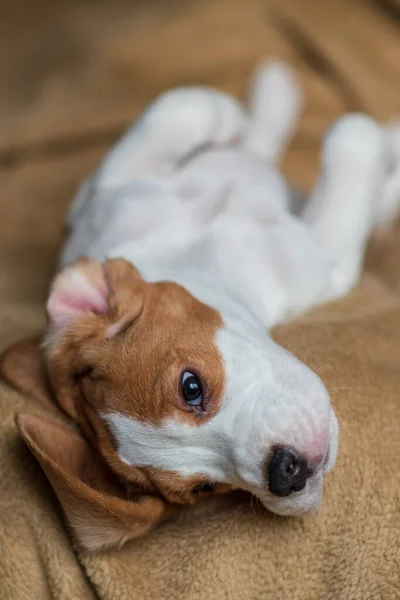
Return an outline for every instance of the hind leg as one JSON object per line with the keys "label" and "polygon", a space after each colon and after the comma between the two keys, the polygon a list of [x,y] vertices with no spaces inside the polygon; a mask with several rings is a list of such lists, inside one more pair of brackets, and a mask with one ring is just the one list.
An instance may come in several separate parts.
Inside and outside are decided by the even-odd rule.
{"label": "hind leg", "polygon": [[382,127],[366,116],[354,114],[342,118],[327,135],[322,154],[322,173],[315,189],[304,211],[303,219],[307,224],[314,240],[328,265],[329,275],[329,287],[326,300],[342,296],[354,286],[358,280],[368,239],[375,224],[388,163],[388,150],[387,137]]}
{"label": "hind leg", "polygon": [[193,87],[172,90],[163,94],[150,106],[139,120],[122,138],[116,146],[108,155],[101,166],[98,175],[103,185],[123,185],[135,179],[155,179],[171,173],[182,161],[198,149],[207,145],[224,146],[239,140],[247,123],[246,116],[240,104],[228,95],[208,88]]}

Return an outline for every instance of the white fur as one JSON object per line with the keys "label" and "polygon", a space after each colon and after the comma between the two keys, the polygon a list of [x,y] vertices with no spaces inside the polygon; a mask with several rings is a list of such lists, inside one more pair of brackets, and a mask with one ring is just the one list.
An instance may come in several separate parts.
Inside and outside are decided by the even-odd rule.
{"label": "white fur", "polygon": [[[336,459],[338,429],[336,417],[330,407],[328,395],[319,378],[265,335],[246,336],[233,322],[218,332],[217,346],[225,361],[227,383],[221,408],[215,416],[202,426],[195,427],[170,419],[160,427],[137,421],[123,414],[105,413],[103,417],[119,444],[118,448],[120,459],[128,465],[151,466],[166,470],[177,471],[183,476],[203,475],[209,481],[223,482],[254,493],[276,512],[284,514],[315,508],[322,496],[322,474],[332,467]],[[267,456],[273,444],[289,444],[305,455],[316,469],[303,492],[278,501],[267,490]],[[329,445],[329,461],[324,464]]]}
{"label": "white fur", "polygon": [[[249,104],[250,120],[244,141],[244,147],[249,151],[271,162],[275,162],[279,159],[293,132],[302,107],[301,91],[298,86],[290,69],[283,63],[277,62],[275,63],[263,63],[256,69],[253,80],[253,84],[250,89],[250,100]],[[264,136],[267,131],[269,136]]]}
{"label": "white fur", "polygon": [[[71,234],[62,257],[63,265],[83,254],[101,260],[107,257],[122,257],[134,263],[148,281],[171,280],[184,285],[193,295],[221,312],[224,324],[215,340],[225,365],[226,388],[220,410],[209,422],[196,428],[171,419],[158,428],[117,413],[103,415],[118,443],[120,458],[131,465],[151,465],[188,475],[201,474],[213,480],[228,482],[256,493],[272,511],[292,514],[318,506],[322,496],[322,474],[335,464],[339,429],[327,393],[318,377],[299,361],[272,342],[265,330],[319,303],[345,294],[357,281],[367,239],[379,216],[379,197],[384,186],[389,147],[386,131],[366,115],[345,116],[325,140],[322,156],[322,174],[302,218],[291,215],[289,188],[272,163],[282,152],[299,110],[300,96],[289,69],[279,64],[262,67],[254,85],[250,117],[237,102],[225,94],[203,88],[183,89],[169,92],[156,101],[109,155],[91,179],[80,190],[70,216]],[[273,444],[292,444],[314,464],[315,472],[304,490],[285,498],[274,498],[266,489],[265,459]]]}

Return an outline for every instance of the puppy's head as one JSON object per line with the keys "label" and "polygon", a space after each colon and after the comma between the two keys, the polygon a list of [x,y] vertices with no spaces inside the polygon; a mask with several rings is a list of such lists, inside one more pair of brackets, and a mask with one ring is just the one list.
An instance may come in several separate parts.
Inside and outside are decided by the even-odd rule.
{"label": "puppy's head", "polygon": [[[49,326],[43,347],[47,374],[60,406],[80,427],[97,454],[90,464],[94,473],[99,473],[99,458],[104,466],[98,478],[109,499],[114,496],[106,487],[110,478],[114,482],[120,509],[124,501],[131,511],[121,517],[124,524],[135,520],[132,511],[140,508],[139,526],[127,531],[118,524],[119,535],[109,535],[98,528],[101,506],[95,505],[95,526],[89,518],[93,495],[85,499],[81,513],[83,466],[89,463],[81,457],[90,448],[81,437],[79,444],[69,431],[35,420],[21,423],[22,432],[44,467],[58,494],[77,536],[85,546],[94,548],[124,541],[147,530],[166,516],[171,505],[192,503],[205,493],[238,487],[255,493],[268,508],[282,514],[293,514],[316,508],[321,500],[323,475],[335,462],[338,432],[337,423],[326,391],[318,377],[259,330],[243,325],[240,319],[223,320],[218,312],[197,300],[182,287],[170,282],[146,283],[132,266],[122,260],[107,261],[104,265],[83,259],[62,271],[54,281],[48,303]],[[119,499],[133,491],[135,502]]]}

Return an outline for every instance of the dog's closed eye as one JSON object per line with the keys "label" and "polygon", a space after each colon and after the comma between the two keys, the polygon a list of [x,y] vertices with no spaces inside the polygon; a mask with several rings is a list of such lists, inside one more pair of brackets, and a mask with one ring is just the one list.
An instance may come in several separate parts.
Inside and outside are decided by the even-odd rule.
{"label": "dog's closed eye", "polygon": [[216,488],[216,484],[210,483],[211,482],[206,482],[204,483],[196,486],[193,490],[193,494],[198,494],[202,492],[206,493],[211,493]]}

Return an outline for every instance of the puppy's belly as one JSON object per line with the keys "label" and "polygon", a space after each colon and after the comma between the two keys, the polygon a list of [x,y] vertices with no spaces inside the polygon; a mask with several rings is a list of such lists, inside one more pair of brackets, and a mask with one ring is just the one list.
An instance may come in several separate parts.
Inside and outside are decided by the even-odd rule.
{"label": "puppy's belly", "polygon": [[[237,299],[240,304],[248,306],[267,328],[271,327],[282,321],[305,311],[312,305],[321,301],[329,284],[327,264],[303,223],[290,215],[284,214],[272,222],[267,223],[243,220],[236,216],[222,216],[210,229],[201,241],[186,253],[184,259],[177,262],[175,271],[189,273],[191,268],[197,273],[207,273],[207,277],[218,284],[228,298]],[[182,262],[186,267],[181,269]]]}
{"label": "puppy's belly", "polygon": [[201,152],[171,176],[152,181],[135,181],[120,188],[96,188],[94,196],[89,187],[86,197],[79,197],[79,215],[71,220],[72,229],[62,256],[62,263],[65,264],[84,254],[102,261],[118,244],[137,244],[136,252],[142,257],[157,260],[158,255],[169,256],[191,244],[205,234],[216,218],[229,215],[247,220],[263,221],[266,225],[287,209],[288,191],[284,180],[276,170],[245,151],[230,149]]}
{"label": "puppy's belly", "polygon": [[270,218],[285,211],[289,211],[289,190],[285,181],[275,167],[244,150],[234,148],[232,149],[214,149],[198,154],[166,180],[167,188],[184,200],[201,205],[208,202],[211,210],[213,204],[217,211],[239,215],[247,219]]}

